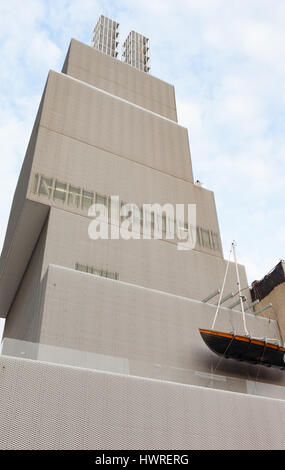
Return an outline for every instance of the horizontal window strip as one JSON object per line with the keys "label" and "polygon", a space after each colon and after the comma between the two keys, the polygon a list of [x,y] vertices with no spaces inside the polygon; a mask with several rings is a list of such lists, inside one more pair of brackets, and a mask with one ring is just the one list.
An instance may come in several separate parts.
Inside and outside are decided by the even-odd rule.
{"label": "horizontal window strip", "polygon": [[[60,182],[54,178],[38,174],[34,174],[33,193],[55,200],[60,201],[65,204],[86,210],[95,202],[103,205],[107,208],[111,208],[111,197],[108,195],[104,195],[65,183]],[[221,245],[219,235],[212,231],[197,226],[196,229],[196,245],[209,250],[221,252]],[[185,234],[190,230],[191,240],[194,238],[193,228],[191,225],[188,229],[188,223],[180,226],[178,221],[170,219],[165,213],[161,215],[156,215],[156,220],[159,230],[160,228],[164,234],[173,223],[173,229],[175,234],[177,228]],[[145,215],[149,217],[152,228],[154,225],[154,216],[153,212],[149,213],[146,210]],[[142,216],[144,212],[142,207],[138,207]],[[120,205],[127,204],[121,200]],[[141,227],[143,226],[141,217]]]}
{"label": "horizontal window strip", "polygon": [[75,270],[103,277],[108,278],[115,280],[118,280],[119,278],[119,274],[116,272],[110,272],[102,269],[98,269],[98,268],[93,266],[76,263],[75,266]]}

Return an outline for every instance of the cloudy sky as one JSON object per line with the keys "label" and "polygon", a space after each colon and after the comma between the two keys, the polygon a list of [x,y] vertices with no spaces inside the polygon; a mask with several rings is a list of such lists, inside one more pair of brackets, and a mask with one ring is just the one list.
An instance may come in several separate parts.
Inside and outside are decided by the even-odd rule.
{"label": "cloudy sky", "polygon": [[283,244],[285,235],[284,200],[285,149],[284,123],[285,111],[285,64],[284,55],[285,33],[285,0],[129,0],[110,1],[94,0],[0,0],[0,141],[1,149],[0,222],[0,246],[3,242],[12,198],[39,101],[49,69],[60,71],[71,36],[89,44],[92,30],[100,13],[115,19],[120,23],[121,43],[131,28],[150,37],[152,74],[175,85],[180,123],[188,128],[195,179],[201,180],[208,189],[214,189],[225,255],[233,239],[237,240],[239,261],[246,265],[249,281],[263,277],[285,254]]}

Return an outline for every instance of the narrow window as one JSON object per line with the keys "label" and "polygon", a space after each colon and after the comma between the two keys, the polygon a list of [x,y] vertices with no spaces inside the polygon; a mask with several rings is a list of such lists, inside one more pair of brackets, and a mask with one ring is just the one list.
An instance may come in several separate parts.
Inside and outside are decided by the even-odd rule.
{"label": "narrow window", "polygon": [[50,199],[52,192],[53,180],[52,178],[48,178],[41,176],[40,184],[39,189],[39,194],[41,194],[49,197]]}
{"label": "narrow window", "polygon": [[106,206],[107,208],[107,197],[96,193],[96,204],[101,204]]}
{"label": "narrow window", "polygon": [[67,185],[63,183],[56,181],[55,186],[53,197],[54,200],[59,200],[63,202],[65,202],[66,199]]}
{"label": "narrow window", "polygon": [[93,274],[98,276],[102,276],[102,271],[98,269],[94,268],[93,273]]}
{"label": "narrow window", "polygon": [[102,277],[108,278],[116,280],[120,279],[119,278],[119,274],[116,272],[110,272],[103,270],[98,269],[92,266],[84,265],[77,263],[75,263],[75,269],[79,271],[95,275]]}
{"label": "narrow window", "polygon": [[211,248],[211,246],[210,235],[209,230],[201,229],[202,241],[204,247],[207,248]]}
{"label": "narrow window", "polygon": [[85,209],[89,209],[89,208],[93,203],[94,197],[94,193],[82,190],[82,208]]}
{"label": "narrow window", "polygon": [[68,204],[71,205],[78,207],[80,206],[80,196],[81,192],[80,188],[77,188],[70,185],[69,187],[68,194]]}
{"label": "narrow window", "polygon": [[166,215],[164,213],[162,216],[162,229],[163,233],[166,233],[167,225],[166,219]]}
{"label": "narrow window", "polygon": [[213,248],[215,251],[219,251],[220,250],[220,246],[218,234],[216,233],[211,232],[213,247]]}
{"label": "narrow window", "polygon": [[112,279],[116,279],[116,273],[114,273],[110,272],[109,274],[108,272],[108,278]]}
{"label": "narrow window", "polygon": [[196,227],[196,244],[200,246],[201,246],[202,243],[201,242],[200,228],[198,227]]}

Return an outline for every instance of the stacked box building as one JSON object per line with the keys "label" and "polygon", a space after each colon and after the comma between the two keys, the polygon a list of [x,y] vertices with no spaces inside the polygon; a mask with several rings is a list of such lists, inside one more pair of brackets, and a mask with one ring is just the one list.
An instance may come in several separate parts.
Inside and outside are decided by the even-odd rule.
{"label": "stacked box building", "polygon": [[[139,65],[116,60],[113,48],[106,52],[72,39],[62,72],[50,71],[46,83],[15,193],[0,262],[0,315],[6,319],[0,363],[0,384],[1,448],[181,449],[256,448],[284,448],[285,395],[283,370],[262,368],[219,358],[206,347],[197,329],[210,327],[215,313],[217,298],[206,303],[201,301],[221,286],[226,268],[213,192],[194,183],[187,129],[179,125],[173,86],[149,74]],[[141,208],[145,203],[195,204],[197,213],[196,244],[194,250],[178,251],[177,240],[115,239],[91,240],[88,230],[91,219],[89,209],[96,201],[109,207],[112,194]],[[239,309],[229,309],[230,300],[222,305],[216,329],[242,331],[242,317]],[[246,316],[249,330],[255,335],[272,337],[278,334],[278,325],[274,319],[257,318],[249,311]],[[225,292],[236,288],[235,267],[231,262]],[[244,266],[239,266],[243,294],[250,297]]]}

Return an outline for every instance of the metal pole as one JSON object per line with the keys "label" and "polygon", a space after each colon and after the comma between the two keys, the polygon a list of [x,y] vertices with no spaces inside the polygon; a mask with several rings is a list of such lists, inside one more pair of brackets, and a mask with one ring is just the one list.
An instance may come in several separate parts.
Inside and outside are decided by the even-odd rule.
{"label": "metal pole", "polygon": [[[234,303],[227,307],[227,308],[232,309],[240,304],[240,299],[238,300]],[[246,301],[246,297],[242,296],[242,299],[244,303]]]}
{"label": "metal pole", "polygon": [[231,293],[227,295],[221,299],[220,304],[221,305],[227,301],[228,300],[234,297],[235,295],[232,291]]}
{"label": "metal pole", "polygon": [[246,336],[249,336],[249,333],[246,326],[245,314],[243,302],[243,297],[241,293],[240,279],[239,274],[237,260],[235,248],[235,241],[233,241],[232,246],[234,257],[235,264],[236,268],[237,281],[239,294],[240,303],[241,307],[243,322],[244,329]]}
{"label": "metal pole", "polygon": [[256,311],[254,313],[255,316],[259,314],[272,307],[272,303],[270,303],[268,304]]}
{"label": "metal pole", "polygon": [[211,294],[209,296],[202,300],[203,303],[206,303],[213,298],[217,296],[221,292],[220,289]]}
{"label": "metal pole", "polygon": [[260,302],[261,301],[257,300],[251,303],[244,309],[245,311],[245,312],[249,310]]}

